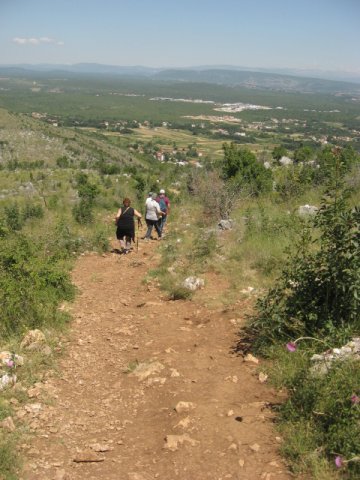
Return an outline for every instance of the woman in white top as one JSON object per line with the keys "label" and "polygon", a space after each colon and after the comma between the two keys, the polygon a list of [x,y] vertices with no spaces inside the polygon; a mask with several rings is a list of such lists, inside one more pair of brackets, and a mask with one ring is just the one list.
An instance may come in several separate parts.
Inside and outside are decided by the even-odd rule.
{"label": "woman in white top", "polygon": [[160,240],[161,236],[161,230],[159,224],[159,218],[161,218],[162,214],[159,204],[156,200],[157,196],[156,194],[151,194],[146,201],[145,208],[146,206],[146,211],[145,218],[147,226],[147,231],[144,238],[145,240],[149,240],[151,238],[151,234],[154,226]]}

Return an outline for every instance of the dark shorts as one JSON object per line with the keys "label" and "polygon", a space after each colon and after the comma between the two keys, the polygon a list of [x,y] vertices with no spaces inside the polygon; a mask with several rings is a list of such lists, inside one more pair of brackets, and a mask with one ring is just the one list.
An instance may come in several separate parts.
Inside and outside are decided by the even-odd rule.
{"label": "dark shorts", "polygon": [[154,226],[159,223],[159,220],[152,220],[146,219],[146,222],[147,226]]}
{"label": "dark shorts", "polygon": [[118,240],[123,239],[123,237],[128,237],[135,241],[135,228],[118,227],[116,231],[116,236]]}

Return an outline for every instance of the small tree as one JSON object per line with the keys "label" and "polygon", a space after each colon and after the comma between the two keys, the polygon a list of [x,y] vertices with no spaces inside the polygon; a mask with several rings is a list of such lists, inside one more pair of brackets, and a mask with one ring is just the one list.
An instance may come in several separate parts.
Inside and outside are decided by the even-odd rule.
{"label": "small tree", "polygon": [[232,181],[240,187],[238,188],[245,188],[250,191],[251,194],[258,195],[264,192],[270,191],[272,187],[272,176],[271,171],[266,169],[261,163],[257,161],[256,155],[246,148],[238,148],[235,143],[223,144],[224,156],[224,161],[222,170],[225,180]]}
{"label": "small tree", "polygon": [[276,160],[279,161],[283,156],[287,156],[288,154],[288,153],[285,147],[281,145],[282,146],[277,146],[273,149],[272,153],[272,157]]}
{"label": "small tree", "polygon": [[143,199],[147,184],[145,177],[141,174],[136,174],[133,176],[135,183],[135,188],[138,200],[142,200]]}
{"label": "small tree", "polygon": [[69,168],[70,164],[70,163],[67,157],[65,156],[61,156],[56,159],[56,163],[59,168]]}
{"label": "small tree", "polygon": [[309,161],[314,157],[315,153],[313,149],[311,147],[307,146],[303,146],[294,151],[294,158],[295,162],[305,162]]}
{"label": "small tree", "polygon": [[22,229],[23,225],[23,220],[21,212],[19,207],[17,203],[14,203],[6,206],[5,207],[4,211],[5,215],[6,225],[10,231],[19,231]]}
{"label": "small tree", "polygon": [[80,173],[77,177],[78,193],[80,200],[78,204],[73,208],[73,215],[76,221],[81,224],[91,223],[93,219],[93,209],[95,202],[96,197],[100,194],[98,186],[89,182],[87,174]]}

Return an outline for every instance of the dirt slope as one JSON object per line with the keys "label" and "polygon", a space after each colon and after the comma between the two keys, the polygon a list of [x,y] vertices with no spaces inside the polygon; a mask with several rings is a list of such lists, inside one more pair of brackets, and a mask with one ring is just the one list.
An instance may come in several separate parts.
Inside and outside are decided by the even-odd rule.
{"label": "dirt slope", "polygon": [[[28,416],[31,430],[36,434],[23,447],[26,460],[21,478],[25,480],[91,480],[153,480],[193,480],[252,479],[279,480],[291,478],[277,452],[279,443],[271,421],[272,414],[265,403],[278,401],[275,392],[258,381],[257,366],[233,355],[231,349],[236,340],[237,325],[247,304],[237,306],[236,311],[209,310],[196,301],[168,302],[160,291],[143,283],[143,277],[156,260],[155,243],[140,245],[139,252],[124,256],[109,254],[103,256],[89,255],[80,258],[73,273],[73,279],[80,292],[71,309],[74,319],[70,338],[59,366],[59,374],[50,376],[44,383],[43,393],[28,401],[36,405]],[[206,286],[200,297],[206,296]]]}

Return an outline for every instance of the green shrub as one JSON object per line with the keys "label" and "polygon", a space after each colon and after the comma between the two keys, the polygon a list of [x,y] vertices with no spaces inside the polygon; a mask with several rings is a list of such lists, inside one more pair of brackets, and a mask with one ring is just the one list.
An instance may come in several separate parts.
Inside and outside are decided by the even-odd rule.
{"label": "green shrub", "polygon": [[16,470],[19,464],[19,460],[17,454],[16,443],[15,445],[14,435],[8,434],[4,434],[0,432],[0,472],[1,478],[8,480],[16,480],[17,476],[16,474]]}
{"label": "green shrub", "polygon": [[303,194],[308,189],[312,179],[312,175],[315,171],[313,167],[301,165],[292,165],[286,168],[282,168],[278,169],[276,176],[275,189],[283,200],[289,200]]}
{"label": "green shrub", "polygon": [[65,156],[61,156],[56,159],[56,163],[58,167],[63,168],[68,168],[70,167],[70,163],[68,158]]}
{"label": "green shrub", "polygon": [[198,235],[196,235],[193,241],[192,248],[188,255],[189,260],[193,262],[199,262],[202,264],[207,261],[211,259],[216,251],[217,247],[217,240],[215,232],[212,230],[208,231],[200,231]]}
{"label": "green shrub", "polygon": [[55,257],[44,254],[44,246],[22,235],[8,237],[0,241],[0,303],[2,307],[0,314],[0,338],[7,338],[11,335],[21,334],[25,329],[40,327],[44,324],[50,325],[58,322],[57,305],[61,300],[73,298],[74,290],[66,269],[56,261]]}
{"label": "green shrub", "polygon": [[357,478],[360,473],[360,463],[352,460],[359,457],[360,449],[360,405],[353,400],[359,392],[360,378],[360,370],[356,361],[352,360],[341,362],[333,363],[327,374],[322,376],[312,374],[309,368],[309,361],[310,353],[298,351],[291,353],[283,351],[280,355],[277,351],[276,363],[272,369],[277,385],[286,386],[289,392],[289,399],[279,408],[279,415],[280,427],[285,437],[283,452],[292,461],[295,471],[313,471],[317,463],[327,461],[330,466],[335,469],[334,457],[339,456],[344,460],[344,468],[347,472],[349,478]]}
{"label": "green shrub", "polygon": [[[360,210],[349,205],[349,194],[344,187],[343,175],[347,170],[338,157],[319,211],[314,220],[306,225],[275,286],[257,304],[257,312],[246,329],[244,343],[250,339],[254,348],[273,359],[269,374],[276,386],[286,388],[288,392],[287,400],[279,408],[280,428],[284,437],[282,450],[289,460],[295,472],[305,472],[317,479],[338,478],[334,459],[339,456],[342,460],[341,472],[349,479],[360,478],[360,413],[359,396],[360,372],[358,361],[350,360],[334,362],[328,372],[323,375],[313,373],[310,368],[311,364],[310,358],[315,351],[325,350],[327,345],[339,346],[360,331],[360,252],[359,248],[360,232]],[[290,353],[283,347],[288,340],[304,336],[308,339],[294,352]]]}
{"label": "green shrub", "polygon": [[55,194],[50,196],[47,203],[48,203],[48,208],[51,210],[56,210],[58,206],[59,202],[59,196]]}
{"label": "green shrub", "polygon": [[69,222],[65,219],[61,219],[54,229],[54,234],[48,240],[48,247],[51,251],[54,258],[60,259],[64,259],[75,253],[77,253],[84,249],[86,245],[86,241],[83,237],[77,236],[73,233],[69,226]]}
{"label": "green shrub", "polygon": [[27,203],[24,208],[22,213],[22,217],[24,221],[31,218],[36,218],[40,219],[44,217],[44,210],[41,204],[31,204]]}
{"label": "green shrub", "polygon": [[120,165],[113,163],[98,162],[100,163],[97,166],[97,167],[99,171],[102,175],[111,175],[118,174],[121,172],[121,168]]}
{"label": "green shrub", "polygon": [[82,225],[92,223],[94,218],[93,209],[92,203],[86,200],[82,199],[81,199],[79,203],[73,207],[72,213],[74,218],[76,222]]}
{"label": "green shrub", "polygon": [[13,413],[7,400],[0,398],[0,421],[9,416]]}
{"label": "green shrub", "polygon": [[93,220],[93,209],[95,204],[95,200],[98,196],[100,192],[99,188],[96,184],[90,183],[87,175],[83,173],[79,173],[76,178],[78,190],[78,193],[80,200],[78,204],[74,206],[72,213],[75,220],[80,224],[90,224]]}
{"label": "green shrub", "polygon": [[9,229],[8,229],[6,220],[2,218],[0,218],[0,239],[4,237],[9,234]]}
{"label": "green shrub", "polygon": [[270,191],[272,188],[272,175],[271,170],[266,169],[257,159],[254,153],[252,153],[248,148],[240,148],[234,143],[223,145],[224,155],[224,160],[222,168],[224,177],[225,179],[230,180],[249,190],[251,194],[258,195],[261,193]]}
{"label": "green shrub", "polygon": [[322,335],[338,338],[342,336],[350,335],[350,331],[360,331],[360,251],[359,247],[360,233],[360,209],[349,207],[347,192],[343,190],[341,182],[335,178],[334,184],[327,189],[320,210],[315,219],[313,228],[309,226],[305,228],[293,254],[289,258],[277,283],[264,298],[260,299],[257,305],[258,314],[253,319],[249,328],[255,339],[255,348],[261,348],[278,340],[305,335],[315,336]]}
{"label": "green shrub", "polygon": [[91,248],[95,248],[97,251],[102,252],[107,252],[110,250],[109,233],[106,229],[99,227],[97,227],[93,233],[90,240],[91,242]]}
{"label": "green shrub", "polygon": [[135,188],[138,200],[142,200],[145,192],[147,183],[145,178],[143,174],[137,174],[133,176],[135,183]]}
{"label": "green shrub", "polygon": [[14,204],[6,205],[4,211],[5,215],[5,219],[7,227],[12,231],[19,231],[22,229],[23,225],[22,217],[20,209],[17,203],[12,203]]}
{"label": "green shrub", "polygon": [[189,299],[192,297],[193,293],[192,291],[186,288],[181,285],[173,283],[170,283],[166,288],[168,292],[169,299],[174,301],[177,300],[184,300]]}
{"label": "green shrub", "polygon": [[281,260],[270,253],[261,253],[256,260],[251,266],[257,269],[263,276],[267,277],[272,275],[275,270],[276,272],[278,268],[281,263]]}

